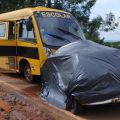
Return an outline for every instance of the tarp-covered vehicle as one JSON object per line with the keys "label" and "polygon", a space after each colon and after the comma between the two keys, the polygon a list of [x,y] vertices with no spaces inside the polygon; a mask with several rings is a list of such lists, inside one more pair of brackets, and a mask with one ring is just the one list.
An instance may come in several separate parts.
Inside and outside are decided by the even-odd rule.
{"label": "tarp-covered vehicle", "polygon": [[[41,73],[43,81],[43,89],[41,93],[41,96],[48,102],[61,108],[72,110],[75,112],[80,108],[81,108],[81,105],[92,105],[108,103],[112,102],[115,99],[119,97],[120,93],[120,50],[117,49],[104,46],[85,39],[83,35],[79,25],[73,18],[65,20],[56,18],[58,19],[54,20],[55,26],[46,28],[47,31],[42,34],[43,40],[44,38],[45,45],[50,47],[53,48],[58,48],[54,55],[49,56],[44,65],[42,69],[42,73]],[[48,20],[53,18],[49,18],[45,20],[50,22],[53,22]]]}

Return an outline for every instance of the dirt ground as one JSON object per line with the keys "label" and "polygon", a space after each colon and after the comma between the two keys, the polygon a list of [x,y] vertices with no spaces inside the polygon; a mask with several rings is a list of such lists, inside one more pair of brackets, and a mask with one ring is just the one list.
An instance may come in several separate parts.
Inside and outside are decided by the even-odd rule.
{"label": "dirt ground", "polygon": [[20,78],[16,79],[16,76],[7,76],[4,75],[0,76],[0,120],[76,120],[80,119],[70,113],[59,109],[50,105],[48,105],[48,103],[44,101],[37,95],[40,90],[40,85],[33,85],[29,84],[24,81],[20,81]]}
{"label": "dirt ground", "polygon": [[55,118],[51,115],[45,111],[44,110],[40,110],[40,107],[36,104],[27,98],[27,97],[19,95],[18,93],[12,93],[4,89],[0,86],[0,120],[55,120]]}

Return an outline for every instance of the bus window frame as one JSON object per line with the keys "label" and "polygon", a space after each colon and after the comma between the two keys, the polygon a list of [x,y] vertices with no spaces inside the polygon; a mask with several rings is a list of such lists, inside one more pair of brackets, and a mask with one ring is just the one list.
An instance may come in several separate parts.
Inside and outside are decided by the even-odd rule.
{"label": "bus window frame", "polygon": [[[24,39],[22,39],[19,37],[20,27],[20,23],[18,23],[19,27],[18,36],[18,41],[29,43],[36,45],[37,45],[37,39],[35,31],[35,27],[34,24],[33,19],[32,17],[33,29],[33,33],[35,38],[35,42],[31,41],[28,41]],[[28,17],[27,19],[29,19]],[[24,18],[23,20],[25,20]],[[21,21],[21,20],[20,19],[20,21]]]}
{"label": "bus window frame", "polygon": [[[12,41],[13,40],[17,40],[17,30],[16,21],[10,21],[8,22],[8,34],[7,32],[8,36],[8,39],[6,40]],[[10,30],[9,26],[10,24],[9,23],[12,22],[14,23],[14,38],[13,39],[9,39],[9,28]]]}

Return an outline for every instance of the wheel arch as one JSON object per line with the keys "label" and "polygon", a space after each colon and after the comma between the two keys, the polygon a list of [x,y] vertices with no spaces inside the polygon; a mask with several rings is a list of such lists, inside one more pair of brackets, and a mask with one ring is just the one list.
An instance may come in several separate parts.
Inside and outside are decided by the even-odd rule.
{"label": "wheel arch", "polygon": [[26,64],[30,64],[29,65],[31,64],[27,61],[29,60],[23,59],[21,59],[19,63],[19,72],[22,73],[24,68]]}

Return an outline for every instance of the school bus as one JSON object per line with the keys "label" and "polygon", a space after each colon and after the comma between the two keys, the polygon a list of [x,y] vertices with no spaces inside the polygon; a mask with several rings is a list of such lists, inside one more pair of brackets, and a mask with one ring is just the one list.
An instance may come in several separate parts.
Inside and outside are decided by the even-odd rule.
{"label": "school bus", "polygon": [[60,10],[52,9],[44,7],[36,7],[34,8],[26,8],[6,13],[0,14],[0,70],[1,72],[12,73],[23,73],[25,77],[28,82],[33,82],[35,77],[40,75],[41,73],[41,69],[45,61],[50,55],[54,54],[55,51],[62,46],[63,46],[72,42],[78,41],[80,38],[84,39],[84,35],[83,35],[79,25],[75,18],[69,13]]}

